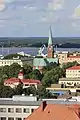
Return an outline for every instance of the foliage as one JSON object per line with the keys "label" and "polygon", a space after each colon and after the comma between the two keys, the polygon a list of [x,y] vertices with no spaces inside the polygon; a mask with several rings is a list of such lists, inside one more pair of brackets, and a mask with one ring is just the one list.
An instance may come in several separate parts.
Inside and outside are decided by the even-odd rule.
{"label": "foliage", "polygon": [[31,66],[27,64],[25,64],[24,66],[23,64],[24,73],[27,74],[31,72],[32,72],[32,66]]}
{"label": "foliage", "polygon": [[40,98],[52,98],[53,97],[52,94],[45,90],[47,89],[42,85],[38,85],[37,91],[36,92],[38,93],[36,93],[39,97]]}
{"label": "foliage", "polygon": [[16,95],[22,95],[23,93],[23,86],[24,85],[20,84],[14,89]]}
{"label": "foliage", "polygon": [[12,77],[18,77],[18,74],[21,69],[21,66],[17,63],[12,63],[14,64],[10,65],[9,70],[9,75],[10,79]]}
{"label": "foliage", "polygon": [[51,84],[55,84],[58,83],[59,78],[63,77],[63,69],[58,66],[58,67],[53,68],[52,70],[48,71],[44,74],[44,76],[42,80],[42,84],[47,87],[51,85]]}
{"label": "foliage", "polygon": [[30,77],[31,79],[40,80],[42,79],[42,75],[39,70],[36,69],[34,70],[30,73]]}

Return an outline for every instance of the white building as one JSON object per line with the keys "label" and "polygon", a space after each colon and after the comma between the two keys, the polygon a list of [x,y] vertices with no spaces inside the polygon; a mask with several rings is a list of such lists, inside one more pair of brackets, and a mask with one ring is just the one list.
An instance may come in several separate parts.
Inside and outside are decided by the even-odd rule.
{"label": "white building", "polygon": [[37,101],[37,98],[33,96],[15,96],[12,98],[0,98],[0,120],[25,120],[25,118],[29,116],[34,110],[38,108],[41,103],[40,101]]}
{"label": "white building", "polygon": [[0,66],[4,66],[7,65],[9,66],[14,63],[18,63],[22,68],[23,66],[23,62],[19,59],[0,59]]}

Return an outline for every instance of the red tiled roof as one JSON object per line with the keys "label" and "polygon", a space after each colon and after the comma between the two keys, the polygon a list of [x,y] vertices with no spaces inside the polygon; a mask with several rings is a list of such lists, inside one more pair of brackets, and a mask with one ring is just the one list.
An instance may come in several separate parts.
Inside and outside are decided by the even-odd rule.
{"label": "red tiled roof", "polygon": [[71,67],[65,70],[80,70],[80,66],[75,66]]}
{"label": "red tiled roof", "polygon": [[23,83],[35,83],[40,84],[40,81],[39,80],[29,79],[24,79],[20,81]]}
{"label": "red tiled roof", "polygon": [[80,58],[80,56],[70,56],[67,58]]}
{"label": "red tiled roof", "polygon": [[9,84],[13,83],[11,84],[19,82],[20,83],[21,82],[20,79],[16,78],[11,78],[9,79],[4,81],[4,83],[8,83],[6,84],[11,83]]}
{"label": "red tiled roof", "polygon": [[80,120],[80,114],[79,116],[80,110],[80,105],[77,105],[77,108],[75,108],[74,104],[73,107],[71,105],[67,105],[55,104],[47,104],[44,106],[42,105],[36,110],[27,118],[25,119],[28,120]]}
{"label": "red tiled roof", "polygon": [[9,79],[4,81],[4,83],[8,83],[6,84],[11,83],[16,83],[17,82],[26,84],[25,83],[27,84],[31,83],[35,84],[33,83],[40,84],[40,81],[38,80],[29,79],[25,79],[21,80],[17,78],[11,78]]}

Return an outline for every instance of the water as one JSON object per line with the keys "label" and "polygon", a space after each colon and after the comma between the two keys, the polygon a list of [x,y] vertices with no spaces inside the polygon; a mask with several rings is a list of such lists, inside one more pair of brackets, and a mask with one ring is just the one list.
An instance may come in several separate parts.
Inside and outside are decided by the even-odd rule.
{"label": "water", "polygon": [[[23,51],[25,54],[30,54],[34,56],[35,55],[38,53],[38,49],[40,48],[32,47],[24,47],[20,48],[16,47],[11,48],[13,47],[9,48],[0,48],[0,54],[6,56],[8,54],[12,54]],[[80,48],[57,48],[57,51],[70,51],[68,52],[80,51]],[[46,49],[45,51],[47,51]]]}

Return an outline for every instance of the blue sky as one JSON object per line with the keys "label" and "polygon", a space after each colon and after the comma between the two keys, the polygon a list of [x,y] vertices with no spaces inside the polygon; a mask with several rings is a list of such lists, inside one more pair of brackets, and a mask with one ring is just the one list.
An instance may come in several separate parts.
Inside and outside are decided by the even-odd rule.
{"label": "blue sky", "polygon": [[53,32],[53,36],[56,37],[80,37],[80,0],[0,0],[0,36],[7,37],[28,37],[32,37],[39,36],[41,37],[48,36],[48,33],[50,24]]}

